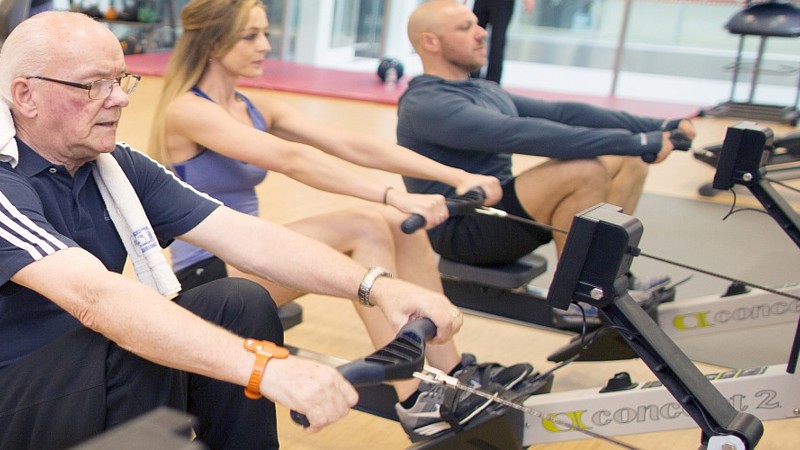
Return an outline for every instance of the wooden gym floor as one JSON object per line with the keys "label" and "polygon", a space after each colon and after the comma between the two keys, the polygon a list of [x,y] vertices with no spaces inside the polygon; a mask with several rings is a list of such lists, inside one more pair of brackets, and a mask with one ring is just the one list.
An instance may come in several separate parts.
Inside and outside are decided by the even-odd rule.
{"label": "wooden gym floor", "polygon": [[[455,338],[460,350],[476,354],[480,361],[495,361],[506,364],[526,361],[542,372],[552,367],[546,356],[569,341],[571,335],[467,315],[463,329]],[[304,310],[304,322],[286,333],[287,344],[347,359],[362,357],[372,351],[361,324],[348,301],[308,294],[298,300]],[[278,413],[282,447],[289,450],[325,449],[336,450],[369,448],[401,449],[411,444],[398,424],[354,410],[344,420],[316,434],[306,433],[292,422],[286,409],[279,406]],[[281,98],[315,118],[345,128],[363,131],[393,141],[396,121],[395,108],[390,105],[260,90],[244,89],[248,96],[268,95]],[[363,204],[360,200],[316,191],[273,172],[259,188],[264,218],[282,223],[327,211]],[[726,193],[709,200],[697,196],[697,187],[713,178],[713,169],[695,160],[690,154],[677,152],[664,163],[653,167],[646,186],[646,192],[707,201],[730,202]],[[640,360],[607,362],[573,363],[556,373],[554,391],[560,391],[601,386],[615,373],[627,370],[637,382],[656,379]],[[151,118],[161,86],[161,78],[146,76],[124,112],[118,138],[146,151]],[[619,439],[638,448],[658,450],[699,448],[699,429],[684,430],[624,436]],[[800,422],[795,420],[765,422],[766,431],[758,449],[794,449],[800,441]],[[738,120],[701,118],[694,120],[699,133],[695,146],[701,146],[722,141],[726,128]],[[531,449],[611,449],[619,447],[599,440],[582,440],[553,444],[534,445]],[[358,168],[360,172],[399,187],[403,186],[399,176]],[[519,157],[515,163],[520,169],[535,164],[541,159],[533,157]],[[769,124],[780,135],[794,130],[785,126]],[[718,367],[698,363],[700,370],[707,373],[717,371]],[[797,209],[799,196],[787,195]]]}

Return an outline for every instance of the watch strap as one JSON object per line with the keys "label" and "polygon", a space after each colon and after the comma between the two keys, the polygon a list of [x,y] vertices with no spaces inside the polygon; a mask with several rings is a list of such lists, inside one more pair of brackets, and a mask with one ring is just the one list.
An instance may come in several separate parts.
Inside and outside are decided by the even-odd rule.
{"label": "watch strap", "polygon": [[386,269],[378,266],[376,266],[369,269],[359,285],[358,292],[358,299],[360,304],[364,306],[371,307],[377,306],[370,300],[370,294],[376,280],[380,277],[393,277],[392,273]]}

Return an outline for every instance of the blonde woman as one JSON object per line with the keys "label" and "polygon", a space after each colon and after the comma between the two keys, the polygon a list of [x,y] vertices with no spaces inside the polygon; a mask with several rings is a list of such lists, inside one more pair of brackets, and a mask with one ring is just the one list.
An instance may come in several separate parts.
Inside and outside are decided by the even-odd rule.
{"label": "blonde woman", "polygon": [[[160,161],[171,168],[181,179],[235,209],[258,216],[255,188],[271,169],[315,188],[368,200],[376,205],[309,217],[286,225],[291,229],[325,243],[368,267],[379,266],[401,278],[437,292],[443,292],[434,255],[424,230],[408,235],[402,232],[399,225],[411,212],[424,216],[430,229],[448,218],[443,196],[417,195],[394,189],[346,170],[339,158],[362,166],[443,182],[462,192],[479,185],[488,193],[488,203],[499,201],[500,189],[497,179],[447,167],[401,147],[365,134],[347,132],[315,121],[284,103],[260,96],[251,100],[235,89],[240,77],[262,77],[262,64],[270,48],[266,8],[259,0],[193,0],[184,7],[181,16],[183,31],[166,72],[162,96],[154,122],[150,148]],[[266,287],[279,306],[303,294],[240,271],[201,249],[179,242],[171,247],[174,268],[186,288],[225,275],[249,278]],[[460,354],[452,342],[428,347],[427,356],[432,366],[475,382],[504,389],[512,387],[530,373],[531,367],[525,363],[507,369],[495,364],[478,366],[473,355]],[[410,429],[447,421],[442,418],[418,418],[441,399],[442,392],[419,392],[415,381],[397,385],[398,396],[413,413],[404,424]],[[396,332],[379,310],[360,305],[356,307],[376,348],[389,342]],[[477,398],[463,398],[452,420],[466,421],[487,405]]]}

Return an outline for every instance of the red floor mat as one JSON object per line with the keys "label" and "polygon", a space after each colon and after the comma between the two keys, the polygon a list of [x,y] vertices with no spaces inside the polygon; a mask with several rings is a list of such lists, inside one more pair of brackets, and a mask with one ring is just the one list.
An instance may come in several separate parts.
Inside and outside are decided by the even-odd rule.
{"label": "red floor mat", "polygon": [[[276,60],[267,60],[264,64],[264,76],[256,79],[241,79],[242,86],[339,98],[394,104],[405,89],[408,78],[401,79],[394,90],[388,90],[375,73],[353,72],[320,68],[312,66]],[[628,99],[606,96],[575,95],[571,94],[526,90],[513,88],[508,90],[516,93],[546,100],[571,101],[583,102],[599,106],[623,110],[636,114],[660,117],[683,117],[694,116],[698,110],[698,106]],[[171,52],[130,55],[126,56],[128,70],[142,75],[162,76]]]}

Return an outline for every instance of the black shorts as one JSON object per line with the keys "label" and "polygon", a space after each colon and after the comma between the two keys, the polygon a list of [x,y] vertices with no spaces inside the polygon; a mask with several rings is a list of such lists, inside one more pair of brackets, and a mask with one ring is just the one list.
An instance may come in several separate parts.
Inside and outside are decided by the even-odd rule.
{"label": "black shorts", "polygon": [[[543,228],[508,219],[482,215],[450,217],[446,222],[428,232],[433,249],[442,257],[464,263],[479,265],[490,265],[510,263],[533,251],[540,246],[549,243],[552,239],[551,232]],[[509,180],[503,187],[503,199],[494,208],[502,210],[509,214],[533,220],[523,208],[518,199],[514,186],[515,180]]]}
{"label": "black shorts", "polygon": [[[195,428],[198,438],[210,448],[245,448],[278,449],[275,406],[266,400],[253,401],[245,397],[240,386],[168,368],[146,361],[111,342],[105,337],[87,328],[79,327],[10,365],[0,368],[0,449],[51,449],[70,448],[90,438],[160,406],[167,406],[188,412],[198,418]],[[174,302],[200,317],[240,335],[283,344],[283,330],[273,301],[262,287],[244,279],[226,278],[181,293]]]}

